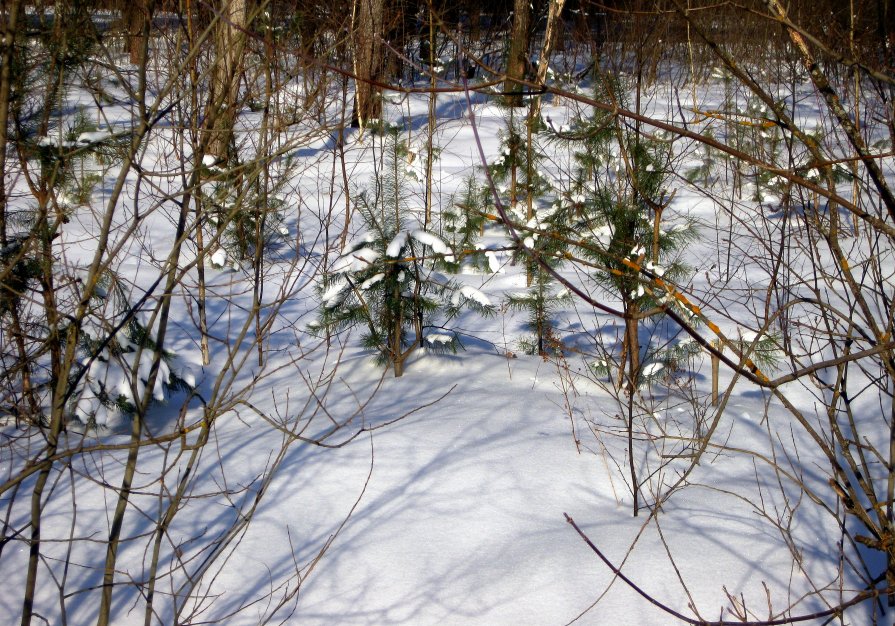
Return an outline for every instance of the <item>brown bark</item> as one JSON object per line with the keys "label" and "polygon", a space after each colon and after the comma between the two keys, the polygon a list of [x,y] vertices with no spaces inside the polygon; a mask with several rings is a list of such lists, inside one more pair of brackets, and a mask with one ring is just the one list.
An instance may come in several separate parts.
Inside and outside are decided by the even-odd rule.
{"label": "brown bark", "polygon": [[[7,210],[7,198],[5,181],[6,161],[13,77],[11,67],[14,52],[15,38],[22,1],[14,1],[9,3],[3,24],[2,43],[0,47],[0,250],[6,251],[9,244],[6,221]],[[39,407],[32,384],[31,371],[32,366],[25,344],[25,336],[20,319],[17,301],[18,294],[5,290],[0,296],[0,310],[9,314],[9,333],[15,344],[18,355],[21,380],[22,402],[14,401],[18,408],[17,421],[20,415],[25,415],[28,421],[37,420],[39,416]],[[12,270],[19,255],[5,253],[8,266],[0,268],[0,275],[5,275]]]}
{"label": "brown bark", "polygon": [[550,0],[544,42],[537,71],[537,80],[539,84],[543,84],[546,80],[547,75],[549,68],[549,61],[550,55],[557,46],[557,44],[560,40],[562,22],[560,18],[565,4],[566,0]]}
{"label": "brown bark", "polygon": [[[13,77],[11,69],[16,32],[21,2],[12,0],[7,7],[5,19],[3,23],[2,43],[0,49],[0,173],[6,173],[6,157],[8,141],[8,128],[11,103],[10,99]],[[0,176],[0,247],[5,247],[7,243],[6,218],[6,209],[7,199],[5,183],[5,176]]]}
{"label": "brown bark", "polygon": [[145,50],[147,49],[152,17],[155,7],[155,0],[131,0],[125,3],[122,17],[127,33],[127,45],[130,62],[135,65],[142,65],[144,58]]}
{"label": "brown bark", "polygon": [[[435,126],[437,122],[436,111],[436,96],[437,78],[435,72],[430,71],[430,85],[432,89],[429,96],[426,156],[425,207],[424,224],[427,229],[432,219],[433,154]],[[429,56],[428,61],[430,68],[434,68],[436,43],[435,25],[432,13],[429,11]]]}
{"label": "brown bark", "polygon": [[218,6],[218,13],[214,37],[215,57],[209,106],[211,124],[207,153],[226,163],[232,155],[231,150],[233,129],[238,111],[240,77],[245,48],[245,30],[247,23],[246,0],[221,0]]}
{"label": "brown bark", "polygon": [[507,93],[506,100],[507,105],[517,107],[523,105],[522,86],[519,81],[525,80],[530,63],[528,57],[531,14],[530,5],[530,0],[514,0],[514,10],[512,30],[510,36],[510,47],[507,60],[506,78],[503,89]]}
{"label": "brown bark", "polygon": [[357,27],[355,33],[355,64],[354,71],[356,78],[355,100],[352,121],[352,127],[363,127],[372,119],[379,119],[381,112],[380,88],[374,83],[380,82],[383,65],[383,50],[382,41],[385,5],[384,0],[358,0],[357,11]]}

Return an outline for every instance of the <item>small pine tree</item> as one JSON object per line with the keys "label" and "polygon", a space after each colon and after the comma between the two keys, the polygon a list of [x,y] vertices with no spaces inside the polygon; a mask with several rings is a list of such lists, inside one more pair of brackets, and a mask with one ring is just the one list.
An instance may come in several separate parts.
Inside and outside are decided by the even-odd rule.
{"label": "small pine tree", "polygon": [[228,261],[236,266],[247,261],[254,264],[259,247],[263,257],[288,234],[285,224],[284,201],[278,197],[278,186],[286,183],[284,178],[272,189],[262,189],[260,179],[250,186],[242,186],[240,181],[229,175],[220,172],[214,165],[205,169],[207,181],[202,186],[204,199],[211,210],[209,220],[219,235],[220,249],[224,252],[214,257],[218,265],[223,265]]}
{"label": "small pine tree", "polygon": [[[453,317],[465,306],[483,314],[491,313],[492,308],[486,296],[479,291],[467,286],[462,286],[433,270],[426,258],[433,254],[448,254],[450,249],[439,238],[427,231],[420,230],[410,231],[400,228],[401,224],[384,225],[374,220],[369,208],[361,204],[361,210],[370,229],[369,235],[353,245],[334,262],[321,286],[320,295],[322,305],[321,316],[315,326],[333,334],[355,326],[364,327],[363,346],[376,353],[380,363],[393,368],[396,377],[402,376],[405,361],[414,350],[425,345],[435,351],[456,351],[460,344],[455,333],[445,334],[435,322],[439,316]],[[427,334],[435,337],[426,341]]]}
{"label": "small pine tree", "polygon": [[484,231],[488,209],[493,206],[490,190],[478,185],[474,176],[469,176],[465,182],[459,200],[450,203],[450,207],[442,212],[442,231],[450,247],[456,252],[456,256],[445,257],[443,266],[447,271],[458,272],[464,263],[477,270],[493,272],[497,270],[495,257],[477,243]]}
{"label": "small pine tree", "polygon": [[538,271],[531,286],[524,292],[509,295],[506,300],[508,307],[512,310],[528,312],[527,326],[534,336],[520,340],[522,352],[544,356],[560,352],[563,344],[554,332],[553,316],[560,307],[570,305],[572,301],[571,294],[565,289],[556,290],[554,282],[545,271]]}
{"label": "small pine tree", "polygon": [[121,416],[131,416],[147,391],[151,393],[154,401],[165,402],[172,391],[191,388],[196,383],[192,374],[171,352],[160,351],[159,370],[152,390],[146,390],[150,372],[158,347],[146,326],[133,311],[125,291],[114,273],[108,271],[91,298],[92,309],[81,325],[79,361],[82,367],[70,375],[69,414],[89,427],[113,425]]}
{"label": "small pine tree", "polygon": [[573,229],[565,214],[559,210],[561,205],[556,202],[549,206],[536,208],[528,221],[517,225],[525,252],[526,271],[529,284],[526,291],[508,296],[506,302],[509,308],[528,312],[527,328],[535,333],[532,339],[522,339],[522,350],[529,354],[547,355],[561,350],[561,342],[555,335],[553,317],[560,306],[572,303],[571,295],[563,288],[558,288],[552,275],[547,268],[555,269],[561,266]]}
{"label": "small pine tree", "polygon": [[540,136],[546,129],[539,118],[517,121],[511,108],[506,132],[502,136],[500,154],[490,168],[492,178],[510,193],[508,217],[513,221],[512,227],[519,235],[524,251],[520,250],[518,254],[523,257],[526,269],[527,291],[507,296],[506,303],[509,309],[528,312],[527,328],[533,332],[533,337],[521,339],[522,350],[529,354],[547,355],[561,351],[561,341],[555,336],[553,317],[559,306],[570,303],[572,298],[563,290],[557,289],[554,279],[545,267],[556,268],[561,265],[572,225],[560,211],[560,203],[543,206],[543,200],[555,192],[549,178],[540,171],[544,155],[539,145]]}
{"label": "small pine tree", "polygon": [[387,152],[382,176],[376,179],[376,194],[361,193],[355,202],[368,230],[366,236],[351,245],[330,267],[320,286],[321,314],[314,327],[332,334],[356,326],[364,327],[363,345],[376,354],[380,363],[392,368],[396,377],[403,375],[405,361],[415,349],[426,346],[435,351],[456,351],[460,343],[455,332],[446,333],[437,323],[441,317],[451,319],[465,306],[482,314],[489,314],[493,308],[484,294],[469,286],[462,286],[435,271],[433,261],[454,254],[443,240],[426,230],[408,228],[409,214],[403,200],[403,175],[397,161],[401,158],[401,149],[395,134],[387,136]]}
{"label": "small pine tree", "polygon": [[83,109],[79,109],[71,118],[63,123],[64,133],[60,136],[45,136],[34,139],[25,146],[26,150],[40,165],[42,178],[53,188],[59,208],[66,211],[90,204],[93,192],[102,181],[105,168],[119,161],[128,141],[127,136],[115,136],[109,130],[101,129],[91,121]]}
{"label": "small pine tree", "polygon": [[[526,215],[528,220],[528,203],[535,198],[540,198],[550,193],[551,185],[547,178],[540,172],[539,165],[544,158],[537,141],[538,132],[544,129],[536,120],[530,122],[533,126],[527,128],[523,120],[517,120],[511,107],[506,130],[501,133],[500,153],[489,167],[492,179],[498,184],[501,194],[506,194],[510,208]],[[526,202],[526,210],[520,209],[518,204]]]}
{"label": "small pine tree", "polygon": [[[576,179],[560,208],[561,220],[574,225],[573,229],[578,235],[577,253],[596,266],[594,278],[609,294],[620,299],[625,317],[625,330],[619,362],[618,386],[629,377],[629,388],[635,387],[642,372],[639,338],[639,325],[642,320],[660,314],[666,307],[679,305],[650,275],[671,283],[677,282],[689,274],[689,269],[680,259],[680,250],[698,236],[696,222],[680,218],[672,228],[663,227],[669,197],[665,187],[670,171],[670,145],[614,125],[608,113],[596,112],[591,119],[579,120],[572,140],[575,145]],[[615,97],[621,99],[623,90],[610,84]]]}

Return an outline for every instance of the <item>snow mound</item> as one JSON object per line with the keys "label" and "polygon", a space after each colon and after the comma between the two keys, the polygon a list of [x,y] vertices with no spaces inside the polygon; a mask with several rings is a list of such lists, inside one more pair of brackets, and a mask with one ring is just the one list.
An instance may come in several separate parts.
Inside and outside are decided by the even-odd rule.
{"label": "snow mound", "polygon": [[80,134],[76,140],[78,144],[85,145],[100,143],[109,139],[113,136],[109,131],[93,131],[91,132],[84,132]]}
{"label": "snow mound", "polygon": [[226,264],[227,256],[226,252],[223,248],[219,248],[211,257],[210,262],[213,267],[222,268]]}

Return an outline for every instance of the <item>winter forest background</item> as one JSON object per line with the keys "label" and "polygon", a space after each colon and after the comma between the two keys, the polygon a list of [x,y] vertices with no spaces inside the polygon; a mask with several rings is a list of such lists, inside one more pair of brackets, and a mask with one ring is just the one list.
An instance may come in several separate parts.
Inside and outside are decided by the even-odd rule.
{"label": "winter forest background", "polygon": [[26,624],[792,624],[891,624],[895,609],[895,10],[890,0],[507,0],[492,2],[400,0],[211,0],[5,1],[0,4],[0,521],[0,622]]}

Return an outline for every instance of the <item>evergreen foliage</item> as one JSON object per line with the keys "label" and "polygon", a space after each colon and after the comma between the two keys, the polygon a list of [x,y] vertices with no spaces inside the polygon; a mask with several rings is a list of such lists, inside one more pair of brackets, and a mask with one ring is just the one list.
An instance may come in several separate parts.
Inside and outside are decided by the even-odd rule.
{"label": "evergreen foliage", "polygon": [[[192,388],[195,383],[190,372],[168,351],[160,351],[149,328],[142,322],[132,306],[118,276],[112,272],[106,272],[101,283],[91,296],[91,310],[81,325],[79,359],[81,368],[70,373],[69,414],[89,427],[114,423],[119,416],[131,416],[136,410],[137,405],[148,391],[156,402],[165,402],[172,391]],[[159,353],[158,373],[152,389],[147,390],[151,369],[157,353]]]}
{"label": "evergreen foliage", "polygon": [[459,284],[434,269],[437,260],[456,256],[443,240],[429,231],[412,228],[403,187],[404,172],[398,165],[403,153],[396,134],[386,134],[386,157],[382,175],[375,180],[374,193],[365,190],[354,201],[366,227],[366,235],[347,247],[346,251],[332,263],[319,289],[322,306],[320,319],[315,323],[316,329],[334,334],[357,326],[363,327],[362,345],[376,354],[378,362],[394,369],[396,377],[402,375],[404,361],[417,348],[425,346],[436,352],[455,352],[460,346],[458,335],[451,331],[445,332],[440,323],[456,316],[463,307],[487,315],[493,310],[487,297],[475,288]]}
{"label": "evergreen foliage", "polygon": [[[665,307],[681,305],[662,285],[679,283],[689,275],[690,269],[679,259],[682,248],[698,237],[697,223],[679,216],[672,227],[666,227],[670,194],[666,187],[671,171],[671,146],[660,139],[649,138],[636,130],[619,126],[608,112],[595,111],[590,118],[577,120],[574,132],[562,138],[572,143],[576,174],[573,184],[561,202],[554,219],[567,224],[575,242],[574,253],[594,266],[593,278],[609,295],[620,300],[629,324],[622,349],[619,367],[623,370],[627,358],[633,358],[638,370],[641,359],[637,330],[641,319],[660,316]],[[616,80],[607,80],[597,88],[596,99],[610,97],[620,99],[625,90],[620,88]],[[652,361],[673,363],[674,359],[661,357]],[[598,369],[609,366],[604,359]]]}
{"label": "evergreen foliage", "polygon": [[534,335],[520,340],[520,346],[526,354],[535,354],[544,356],[562,352],[562,341],[555,335],[553,317],[561,307],[571,305],[573,300],[569,291],[565,289],[556,290],[555,283],[545,271],[535,272],[533,283],[526,291],[509,295],[506,301],[510,310],[525,311],[528,315],[526,326]]}
{"label": "evergreen foliage", "polygon": [[255,184],[245,185],[230,175],[207,168],[211,177],[202,187],[211,209],[210,221],[220,235],[219,244],[228,258],[220,260],[222,266],[227,259],[236,266],[246,261],[254,263],[260,246],[261,259],[289,233],[285,225],[285,202],[278,197],[278,185],[271,189],[264,189],[258,180]]}
{"label": "evergreen foliage", "polygon": [[520,120],[510,107],[506,128],[500,135],[500,154],[489,166],[491,177],[498,185],[498,190],[503,194],[508,194],[510,208],[527,198],[539,198],[550,192],[551,186],[548,180],[540,171],[538,165],[544,156],[536,141],[538,132],[544,129],[539,124],[533,127],[530,134],[526,123],[537,124],[537,120]]}
{"label": "evergreen foliage", "polygon": [[469,176],[465,181],[459,200],[452,202],[448,208],[442,212],[442,231],[449,245],[457,254],[444,257],[443,266],[447,271],[458,272],[463,264],[480,271],[493,272],[498,269],[495,254],[483,248],[478,242],[487,221],[486,214],[493,211],[493,199],[489,188],[478,185],[474,176]]}
{"label": "evergreen foliage", "polygon": [[509,191],[509,216],[525,250],[519,252],[525,263],[528,287],[526,291],[509,295],[505,301],[510,310],[525,311],[528,315],[526,326],[534,335],[520,340],[520,346],[524,353],[544,355],[561,352],[563,342],[555,335],[553,316],[560,305],[572,303],[567,290],[557,288],[555,281],[545,267],[556,268],[560,266],[571,234],[570,223],[559,209],[560,203],[546,204],[545,199],[554,194],[553,186],[540,169],[544,156],[539,144],[539,136],[545,129],[538,119],[529,119],[524,123],[516,121],[511,108],[507,129],[502,137],[500,154],[490,168],[492,178],[501,185],[500,191]]}

